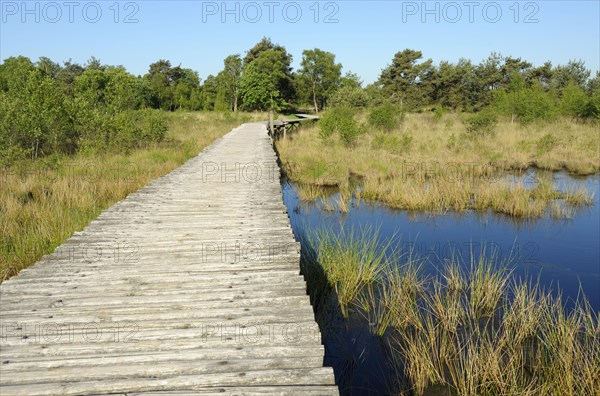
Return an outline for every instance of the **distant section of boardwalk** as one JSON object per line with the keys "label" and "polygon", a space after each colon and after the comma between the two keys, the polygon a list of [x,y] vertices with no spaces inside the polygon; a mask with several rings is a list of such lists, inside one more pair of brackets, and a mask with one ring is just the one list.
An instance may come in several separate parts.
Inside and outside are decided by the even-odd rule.
{"label": "distant section of boardwalk", "polygon": [[82,232],[76,233],[53,253],[1,285],[0,395],[142,394],[282,394],[323,395],[337,394],[332,368],[323,367],[324,350],[299,265],[299,244],[295,241],[282,200],[278,166],[265,123],[242,124],[175,171],[160,178],[105,211]]}
{"label": "distant section of boardwalk", "polygon": [[294,131],[299,128],[302,122],[311,121],[316,121],[321,117],[307,114],[294,114],[298,118],[294,119],[274,120],[268,122],[268,126],[270,130],[270,135],[275,139],[281,138],[281,137],[285,138],[286,134]]}

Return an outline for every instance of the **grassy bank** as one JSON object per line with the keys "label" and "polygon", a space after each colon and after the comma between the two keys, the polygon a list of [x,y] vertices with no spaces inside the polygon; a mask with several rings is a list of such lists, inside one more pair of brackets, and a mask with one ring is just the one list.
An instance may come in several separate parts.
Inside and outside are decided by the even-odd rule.
{"label": "grassy bank", "polygon": [[72,156],[55,156],[15,164],[2,170],[0,196],[0,279],[4,280],[51,252],[76,230],[80,230],[105,209],[145,185],[151,180],[171,171],[199,152],[217,138],[230,131],[233,127],[257,117],[251,114],[199,113],[178,113],[164,113],[168,120],[168,131],[165,139],[161,142],[122,154],[109,153],[79,154]]}
{"label": "grassy bank", "polygon": [[510,269],[510,263],[500,262],[493,252],[484,252],[462,261],[449,261],[433,275],[426,276],[421,269],[425,264],[411,254],[387,256],[386,251],[393,241],[382,241],[374,230],[344,231],[338,234],[328,230],[309,233],[307,245],[312,247],[305,255],[303,269],[319,313],[327,303],[322,299],[329,289],[334,292],[333,304],[338,305],[341,317],[360,318],[368,323],[371,332],[385,347],[389,368],[398,375],[394,393],[406,394],[499,395],[537,395],[541,394],[594,395],[600,390],[600,330],[597,314],[582,296],[572,310],[565,310],[561,297],[552,294],[534,282],[516,279]]}
{"label": "grassy bank", "polygon": [[[301,184],[300,198],[309,201],[323,195],[325,186],[337,186],[340,192],[343,207],[353,194],[383,202],[393,208],[422,211],[473,210],[484,211],[489,210],[517,217],[533,218],[548,215],[555,217],[567,217],[575,207],[593,202],[593,197],[582,189],[572,189],[565,192],[556,191],[549,178],[515,182],[506,177],[507,173],[519,172],[531,167],[546,170],[566,170],[575,175],[588,175],[600,171],[600,137],[597,124],[576,122],[564,119],[552,123],[521,125],[506,120],[499,123],[494,134],[483,137],[473,137],[468,134],[462,117],[456,114],[446,114],[440,118],[426,113],[406,115],[405,120],[396,128],[388,132],[378,131],[366,125],[366,114],[359,115],[360,134],[354,145],[346,145],[336,135],[325,141],[319,138],[319,126],[305,128],[276,143],[285,171],[292,180]],[[356,190],[351,181],[360,179],[360,189]]]}

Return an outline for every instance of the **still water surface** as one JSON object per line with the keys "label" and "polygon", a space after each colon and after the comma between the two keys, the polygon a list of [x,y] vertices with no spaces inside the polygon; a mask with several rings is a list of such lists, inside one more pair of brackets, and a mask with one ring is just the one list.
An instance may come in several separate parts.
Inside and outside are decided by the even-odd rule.
{"label": "still water surface", "polygon": [[[379,235],[383,240],[395,236],[404,250],[409,250],[426,259],[432,269],[443,260],[459,254],[468,261],[472,250],[477,253],[484,247],[488,253],[494,251],[502,260],[509,260],[516,276],[539,277],[541,284],[554,290],[560,289],[565,300],[576,299],[581,288],[596,311],[600,311],[600,175],[575,179],[562,172],[553,174],[554,184],[562,190],[577,186],[585,186],[595,196],[593,205],[576,210],[570,220],[558,220],[547,217],[542,219],[519,221],[502,215],[470,212],[459,214],[428,215],[390,209],[380,204],[363,201],[353,201],[348,214],[324,209],[322,204],[304,204],[300,202],[293,183],[283,181],[283,197],[289,213],[294,232],[298,235],[312,229],[328,227],[338,231],[341,227],[358,230],[362,227],[371,226],[379,229]],[[352,319],[335,324],[324,335],[327,363],[334,366],[342,392],[349,394],[386,394],[390,388],[389,378],[396,376],[383,363],[384,353],[376,338],[370,336],[365,322]],[[530,171],[519,177],[526,183],[535,179]],[[334,202],[337,198],[334,194],[330,199]]]}

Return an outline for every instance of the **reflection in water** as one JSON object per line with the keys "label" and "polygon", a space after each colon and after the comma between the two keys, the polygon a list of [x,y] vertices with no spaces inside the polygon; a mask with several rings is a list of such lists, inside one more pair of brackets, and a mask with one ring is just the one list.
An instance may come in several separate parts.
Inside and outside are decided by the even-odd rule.
{"label": "reflection in water", "polygon": [[[497,255],[500,260],[509,260],[515,270],[515,276],[539,277],[541,285],[561,290],[565,299],[576,299],[582,288],[595,311],[600,311],[600,175],[575,179],[561,172],[552,175],[555,185],[562,191],[577,186],[585,186],[595,197],[593,205],[578,209],[568,221],[549,218],[521,220],[495,214],[471,212],[436,215],[393,210],[376,203],[352,200],[349,211],[345,213],[335,210],[337,194],[333,191],[326,203],[305,204],[300,202],[293,185],[284,180],[283,189],[284,200],[296,235],[302,235],[307,229],[318,229],[325,226],[338,231],[341,227],[358,229],[370,225],[378,228],[383,241],[395,235],[400,237],[400,245],[403,251],[411,250],[429,263],[431,270],[444,259],[459,256],[468,259],[472,252],[479,252],[482,248]],[[370,335],[365,319],[351,316],[349,320],[342,320],[336,310],[335,296],[330,296],[329,303],[323,305],[320,324],[328,327],[323,331],[326,350],[326,363],[334,366],[341,391],[346,394],[387,394],[398,388],[392,379],[401,377],[402,368],[387,364],[389,359],[379,339]],[[509,177],[535,183],[535,177],[529,172]]]}

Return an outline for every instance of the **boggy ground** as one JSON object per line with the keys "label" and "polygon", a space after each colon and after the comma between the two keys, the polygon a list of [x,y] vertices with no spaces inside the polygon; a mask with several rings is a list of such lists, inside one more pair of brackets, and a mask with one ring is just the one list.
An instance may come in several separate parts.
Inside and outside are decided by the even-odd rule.
{"label": "boggy ground", "polygon": [[[389,132],[377,131],[363,123],[361,135],[353,146],[347,146],[335,136],[327,141],[320,140],[318,125],[304,128],[276,143],[283,167],[290,179],[300,184],[299,193],[302,200],[311,201],[326,194],[327,187],[336,186],[340,192],[338,207],[344,212],[353,193],[359,198],[377,200],[393,208],[408,210],[437,212],[474,210],[481,211],[490,210],[519,218],[535,218],[547,215],[557,218],[568,218],[576,207],[592,203],[594,197],[581,187],[559,191],[554,187],[550,175],[537,177],[532,183],[511,180],[507,175],[518,173],[532,167],[547,171],[566,170],[573,175],[582,176],[593,174],[600,170],[600,136],[597,123],[585,123],[562,119],[550,123],[522,125],[505,120],[499,123],[493,134],[475,138],[466,133],[462,115],[448,114],[437,120],[430,114],[407,114],[399,127]],[[359,180],[357,189],[353,180]]]}

